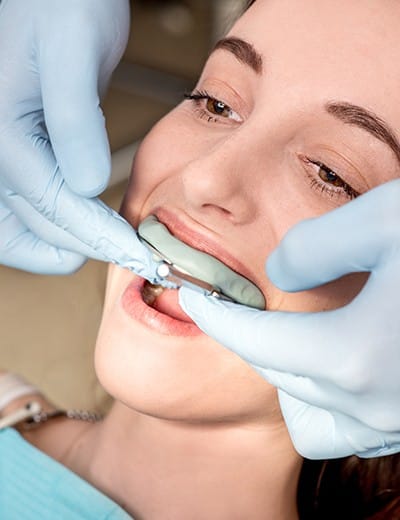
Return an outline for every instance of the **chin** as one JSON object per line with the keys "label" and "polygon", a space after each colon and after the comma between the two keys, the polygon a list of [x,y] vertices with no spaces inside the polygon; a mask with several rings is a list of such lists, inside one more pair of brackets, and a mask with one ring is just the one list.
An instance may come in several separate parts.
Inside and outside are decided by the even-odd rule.
{"label": "chin", "polygon": [[260,411],[276,410],[276,391],[241,359],[205,335],[183,338],[159,334],[139,323],[134,322],[121,309],[121,305],[107,306],[101,325],[96,346],[95,360],[96,372],[100,382],[107,392],[116,399],[137,412],[166,420],[209,423],[225,421],[241,421],[260,416]]}

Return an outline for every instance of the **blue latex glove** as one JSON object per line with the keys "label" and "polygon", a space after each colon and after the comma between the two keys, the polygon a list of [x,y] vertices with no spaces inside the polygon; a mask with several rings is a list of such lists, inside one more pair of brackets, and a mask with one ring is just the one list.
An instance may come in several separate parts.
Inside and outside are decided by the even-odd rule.
{"label": "blue latex glove", "polygon": [[29,271],[49,274],[74,272],[88,257],[115,262],[144,274],[152,272],[150,255],[140,244],[131,226],[112,210],[93,197],[102,192],[107,185],[110,172],[110,153],[103,115],[99,105],[99,96],[104,93],[112,73],[122,54],[127,42],[130,21],[128,0],[3,0],[0,4],[0,263]]}
{"label": "blue latex glove", "polygon": [[334,458],[351,454],[368,457],[400,452],[400,323],[398,305],[400,294],[400,179],[381,186],[345,205],[321,217],[302,222],[293,228],[270,257],[267,264],[268,275],[277,286],[288,291],[305,290],[335,279],[346,273],[369,270],[371,274],[361,293],[349,304],[341,309],[318,313],[263,312],[199,295],[186,289],[180,291],[181,305],[206,333],[250,363],[264,378],[279,388],[279,398],[284,417],[296,449],[308,458]]}

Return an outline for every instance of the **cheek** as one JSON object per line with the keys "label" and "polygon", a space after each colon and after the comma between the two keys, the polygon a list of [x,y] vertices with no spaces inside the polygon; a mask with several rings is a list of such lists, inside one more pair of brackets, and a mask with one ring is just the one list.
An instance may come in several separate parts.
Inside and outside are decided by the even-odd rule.
{"label": "cheek", "polygon": [[129,206],[132,202],[138,204],[143,203],[156,186],[180,168],[183,161],[180,153],[180,149],[177,145],[181,140],[182,127],[176,124],[176,116],[173,110],[155,125],[149,132],[143,140],[134,158],[128,189],[126,193],[122,208],[122,212],[126,217],[128,213],[138,213],[138,211],[132,211]]}
{"label": "cheek", "polygon": [[136,155],[133,167],[133,177],[132,181],[140,187],[145,184],[148,187],[160,182],[172,173],[179,171],[189,162],[196,153],[195,149],[196,147],[191,138],[192,133],[181,107],[179,106],[168,114],[153,127],[144,139]]}
{"label": "cheek", "polygon": [[[274,179],[270,174],[267,181],[259,187],[259,194],[265,194],[257,221],[257,225],[251,223],[246,231],[246,244],[257,244],[256,248],[246,250],[248,260],[256,269],[259,275],[258,284],[263,291],[267,299],[268,310],[276,310],[298,312],[315,312],[339,308],[351,302],[359,293],[368,279],[368,275],[364,273],[351,274],[317,288],[309,290],[292,293],[285,292],[276,287],[266,275],[265,262],[291,228],[303,220],[328,212],[325,199],[312,191],[304,182],[302,178],[286,175],[286,170],[282,168],[282,175]],[[309,267],[314,267],[312,258]]]}
{"label": "cheek", "polygon": [[364,273],[358,273],[345,276],[337,280],[314,289],[295,293],[290,293],[284,292],[275,287],[270,281],[268,283],[269,287],[268,291],[269,295],[269,309],[274,310],[281,310],[295,312],[315,312],[335,309],[343,306],[351,302],[361,290],[365,284],[368,278],[368,274]]}

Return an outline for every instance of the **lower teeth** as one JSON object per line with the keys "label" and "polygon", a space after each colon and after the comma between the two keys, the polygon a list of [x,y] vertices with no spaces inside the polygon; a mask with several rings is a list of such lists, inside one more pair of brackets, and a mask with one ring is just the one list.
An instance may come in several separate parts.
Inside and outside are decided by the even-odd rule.
{"label": "lower teeth", "polygon": [[154,285],[147,281],[146,281],[143,288],[142,292],[142,296],[143,300],[147,305],[152,306],[154,303],[157,297],[161,295],[164,290],[164,287],[160,285]]}

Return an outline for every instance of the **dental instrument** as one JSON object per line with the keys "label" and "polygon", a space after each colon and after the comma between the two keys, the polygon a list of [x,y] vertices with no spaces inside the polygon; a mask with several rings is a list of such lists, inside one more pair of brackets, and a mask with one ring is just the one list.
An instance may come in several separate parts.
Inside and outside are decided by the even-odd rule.
{"label": "dental instrument", "polygon": [[176,288],[184,286],[211,296],[219,298],[226,301],[235,302],[235,300],[226,295],[218,288],[198,278],[196,278],[175,265],[151,244],[141,237],[139,237],[143,243],[149,248],[160,262],[155,272],[162,282],[168,282]]}
{"label": "dental instrument", "polygon": [[160,222],[154,215],[150,215],[138,226],[138,236],[141,241],[153,254],[154,261],[158,261],[157,274],[162,284],[168,287],[178,288],[184,286],[195,290],[201,293],[219,298],[223,300],[261,309],[265,309],[265,300],[262,292],[249,280],[235,272],[222,262],[210,255],[187,245],[171,234],[165,225]]}

